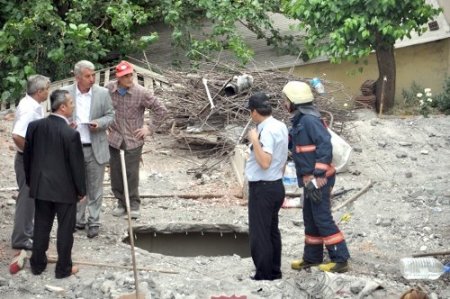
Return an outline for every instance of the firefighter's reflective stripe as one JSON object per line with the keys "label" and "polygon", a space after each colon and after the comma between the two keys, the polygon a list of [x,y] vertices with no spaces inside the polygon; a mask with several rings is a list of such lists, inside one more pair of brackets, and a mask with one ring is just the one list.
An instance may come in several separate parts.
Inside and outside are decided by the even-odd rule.
{"label": "firefighter's reflective stripe", "polygon": [[344,236],[342,232],[339,232],[337,233],[323,238],[323,241],[325,245],[332,245],[337,244],[343,241],[344,241]]}
{"label": "firefighter's reflective stripe", "polygon": [[303,153],[314,152],[316,150],[316,146],[314,145],[308,145],[300,146],[302,145],[297,145],[296,148],[296,153]]}
{"label": "firefighter's reflective stripe", "polygon": [[323,244],[323,238],[321,237],[306,235],[305,236],[305,242],[306,244],[317,245]]}
{"label": "firefighter's reflective stripe", "polygon": [[315,168],[318,169],[324,170],[326,171],[325,176],[328,177],[334,174],[335,174],[335,168],[333,164],[317,163],[315,163]]}

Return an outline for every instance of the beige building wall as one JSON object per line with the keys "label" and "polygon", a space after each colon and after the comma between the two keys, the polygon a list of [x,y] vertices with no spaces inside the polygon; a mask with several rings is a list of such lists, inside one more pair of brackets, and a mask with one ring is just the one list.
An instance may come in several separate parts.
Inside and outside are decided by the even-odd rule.
{"label": "beige building wall", "polygon": [[443,13],[448,24],[449,23],[450,25],[450,1],[448,0],[438,0],[438,2],[440,6],[443,10]]}
{"label": "beige building wall", "polygon": [[[450,75],[450,39],[439,41],[397,49],[395,52],[397,70],[396,87],[396,100],[402,99],[401,93],[403,89],[410,89],[411,83],[414,81],[421,86],[431,88],[434,95],[442,91],[444,79]],[[371,54],[367,59],[368,65],[349,63],[351,62],[344,62],[340,64],[333,64],[325,62],[299,66],[295,68],[294,73],[300,77],[304,77],[309,78],[318,76],[323,79],[342,82],[345,87],[348,94],[353,96],[360,95],[360,88],[362,83],[368,79],[377,79],[378,75],[378,69],[375,55]],[[362,74],[357,71],[359,66],[364,66]]]}

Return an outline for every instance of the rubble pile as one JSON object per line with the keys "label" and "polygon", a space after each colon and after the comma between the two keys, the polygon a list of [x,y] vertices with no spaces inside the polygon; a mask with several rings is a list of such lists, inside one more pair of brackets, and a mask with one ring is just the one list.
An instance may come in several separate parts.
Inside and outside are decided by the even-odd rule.
{"label": "rubble pile", "polygon": [[[303,81],[309,83],[310,78],[302,78],[296,77],[286,72],[272,70],[268,71],[245,71],[233,66],[218,64],[205,64],[195,73],[171,71],[164,72],[164,76],[170,83],[170,88],[155,92],[161,98],[165,100],[172,120],[166,129],[188,150],[203,152],[206,157],[212,154],[225,155],[238,143],[244,141],[246,129],[250,123],[249,111],[245,107],[248,97],[255,92],[263,91],[270,96],[272,104],[274,116],[289,125],[289,116],[283,106],[283,100],[281,90],[286,83],[291,80]],[[315,92],[315,103],[323,113],[324,117],[335,124],[341,124],[350,118],[349,112],[339,107],[335,102],[335,94],[344,88],[337,82],[322,80],[327,93],[319,95]]]}

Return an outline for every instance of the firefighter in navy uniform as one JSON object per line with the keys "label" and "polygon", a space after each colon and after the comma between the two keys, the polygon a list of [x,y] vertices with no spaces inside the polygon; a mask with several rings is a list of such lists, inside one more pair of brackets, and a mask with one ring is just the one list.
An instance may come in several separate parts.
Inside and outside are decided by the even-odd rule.
{"label": "firefighter in navy uniform", "polygon": [[[285,104],[289,111],[293,114],[290,132],[290,149],[296,168],[299,186],[304,188],[303,218],[305,229],[305,241],[303,259],[293,261],[291,265],[293,269],[299,270],[318,265],[321,271],[342,273],[348,271],[348,260],[350,256],[343,234],[334,222],[331,212],[330,194],[335,182],[335,170],[332,164],[332,150],[331,137],[321,120],[319,111],[312,103],[314,98],[309,85],[303,82],[291,81],[284,86],[283,91],[286,100]],[[323,264],[323,248],[325,244],[331,261]]]}

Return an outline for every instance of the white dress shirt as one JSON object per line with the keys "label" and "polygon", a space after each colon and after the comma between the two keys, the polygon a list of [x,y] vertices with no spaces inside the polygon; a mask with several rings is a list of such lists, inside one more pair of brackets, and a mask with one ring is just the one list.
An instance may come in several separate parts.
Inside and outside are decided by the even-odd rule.
{"label": "white dress shirt", "polygon": [[82,144],[90,144],[91,142],[90,133],[88,124],[90,121],[90,113],[92,97],[92,87],[88,92],[83,94],[77,87],[76,90],[76,118],[75,120],[77,124],[77,129],[80,134]]}
{"label": "white dress shirt", "polygon": [[259,139],[263,151],[271,155],[271,163],[268,169],[263,169],[257,162],[253,149],[250,153],[250,156],[246,163],[245,174],[249,182],[262,181],[274,181],[282,178],[284,168],[288,155],[288,129],[284,123],[270,116],[258,125],[257,128],[259,135]]}
{"label": "white dress shirt", "polygon": [[[25,138],[28,125],[32,121],[40,119],[44,117],[44,110],[42,106],[33,98],[27,94],[24,98],[22,98],[19,104],[16,109],[15,116],[12,133],[21,137]],[[21,152],[21,150],[17,148],[18,151]]]}

